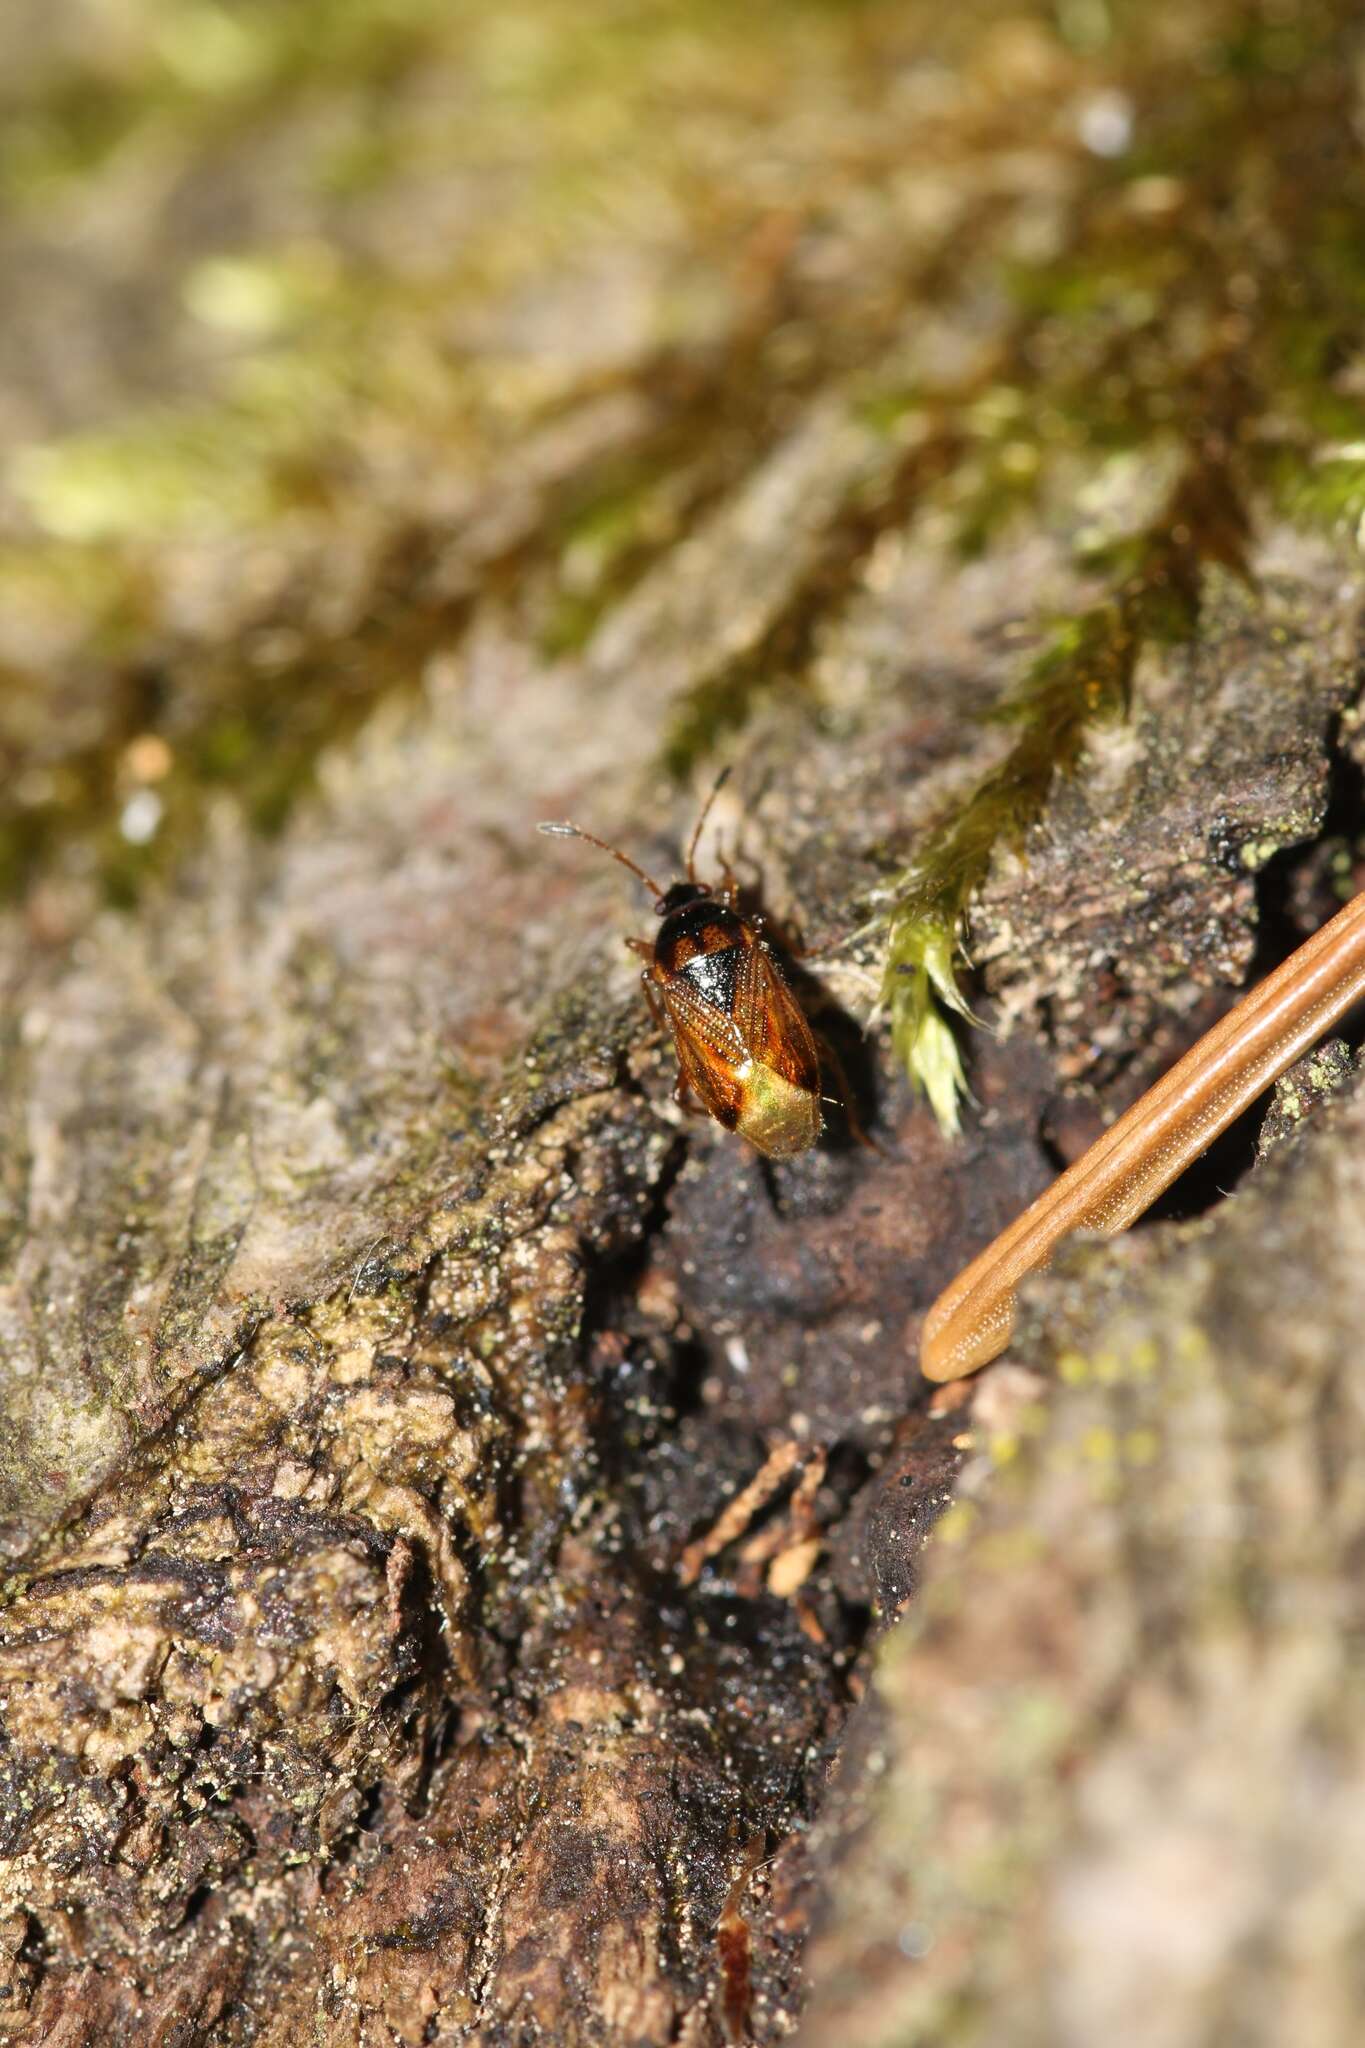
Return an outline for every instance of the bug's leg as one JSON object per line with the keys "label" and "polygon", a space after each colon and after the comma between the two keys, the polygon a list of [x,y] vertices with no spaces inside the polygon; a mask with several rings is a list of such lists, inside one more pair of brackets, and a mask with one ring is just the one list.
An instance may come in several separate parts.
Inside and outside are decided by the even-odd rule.
{"label": "bug's leg", "polygon": [[825,1034],[816,1032],[822,1064],[830,1073],[838,1092],[836,1097],[822,1097],[822,1100],[836,1102],[841,1109],[851,1134],[860,1145],[884,1157],[888,1155],[885,1148],[870,1136],[861,1119],[844,1064],[833,1045]]}
{"label": "bug's leg", "polygon": [[846,934],[837,935],[826,939],[815,945],[807,945],[803,927],[793,919],[784,916],[777,928],[782,948],[792,959],[801,961],[816,960],[838,951],[845,941]]}
{"label": "bug's leg", "polygon": [[837,952],[844,943],[846,935],[837,935],[823,941],[818,945],[807,947],[802,945],[799,956],[804,960],[813,960],[826,957]]}
{"label": "bug's leg", "polygon": [[699,1101],[694,1100],[694,1089],[680,1068],[674,1087],[672,1099],[683,1113],[705,1119],[710,1114]]}
{"label": "bug's leg", "polygon": [[[653,1023],[660,1036],[664,1036],[668,1021],[658,996],[655,978],[648,968],[641,973],[641,984]],[[629,937],[624,942],[628,948],[652,962],[654,953],[653,945],[647,940]]]}
{"label": "bug's leg", "polygon": [[652,976],[646,972],[640,976],[643,992],[654,1023],[661,1031],[666,1028],[667,1020],[654,987]]}
{"label": "bug's leg", "polygon": [[[668,1027],[668,1020],[659,999],[652,974],[647,970],[641,974],[641,986],[655,1027],[660,1037],[664,1036]],[[628,945],[642,947],[645,942],[626,940]]]}
{"label": "bug's leg", "polygon": [[806,944],[804,929],[798,924],[784,925],[782,934],[784,948],[793,958],[803,962],[821,959],[839,951],[845,942],[847,934],[838,934],[813,945]]}
{"label": "bug's leg", "polygon": [[694,1092],[691,1084],[680,1068],[673,1091],[673,1101],[684,1114],[705,1119],[709,1113],[699,1101],[694,1100]]}
{"label": "bug's leg", "polygon": [[693,1086],[680,1070],[672,1092],[672,1100],[681,1112],[688,1116],[708,1120],[710,1113],[700,1101],[695,1099]]}

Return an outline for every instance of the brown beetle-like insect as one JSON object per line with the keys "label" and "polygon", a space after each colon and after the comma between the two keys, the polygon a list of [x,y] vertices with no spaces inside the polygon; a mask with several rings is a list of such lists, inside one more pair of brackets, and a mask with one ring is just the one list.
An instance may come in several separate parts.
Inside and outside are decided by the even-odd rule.
{"label": "brown beetle-like insect", "polygon": [[631,939],[626,942],[648,962],[641,978],[652,1013],[671,1027],[680,1070],[676,1098],[684,1105],[693,1092],[707,1112],[770,1158],[786,1158],[810,1148],[821,1134],[820,1066],[813,1033],[757,920],[738,910],[738,885],[727,865],[721,886],[711,889],[696,878],[695,852],[706,817],[725,776],[720,776],[698,819],[686,856],[686,877],[663,890],[638,864],[606,842],[568,822],[541,824],[537,829],[552,836],[578,837],[594,844],[632,871],[652,893],[661,923],[655,940]]}

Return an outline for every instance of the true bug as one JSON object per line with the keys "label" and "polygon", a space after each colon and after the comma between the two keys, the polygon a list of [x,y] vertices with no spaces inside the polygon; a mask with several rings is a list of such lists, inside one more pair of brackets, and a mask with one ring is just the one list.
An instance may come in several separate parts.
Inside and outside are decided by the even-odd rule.
{"label": "true bug", "polygon": [[762,920],[740,912],[738,883],[727,865],[721,885],[712,888],[698,879],[694,859],[705,820],[725,777],[720,776],[697,820],[686,855],[686,876],[663,890],[638,864],[609,843],[567,821],[539,825],[541,833],[585,839],[631,870],[651,892],[661,923],[655,938],[626,941],[647,963],[641,979],[653,1015],[671,1026],[679,1067],[676,1097],[683,1104],[693,1092],[707,1112],[770,1158],[786,1158],[812,1147],[821,1133],[820,1065],[814,1035],[762,930]]}

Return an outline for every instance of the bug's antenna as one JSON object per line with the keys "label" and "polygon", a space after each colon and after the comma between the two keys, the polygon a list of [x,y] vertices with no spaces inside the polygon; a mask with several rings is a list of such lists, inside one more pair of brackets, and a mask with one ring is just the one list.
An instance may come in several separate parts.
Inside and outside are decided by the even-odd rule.
{"label": "bug's antenna", "polygon": [[727,766],[721,770],[706,799],[693,831],[686,858],[686,870],[689,880],[695,883],[697,878],[694,864],[696,851],[704,825],[717,795],[731,774],[731,765]]}
{"label": "bug's antenna", "polygon": [[657,902],[661,902],[666,892],[634,861],[606,841],[568,821],[540,822],[536,830],[545,836],[580,838],[598,847],[632,872],[645,884]]}

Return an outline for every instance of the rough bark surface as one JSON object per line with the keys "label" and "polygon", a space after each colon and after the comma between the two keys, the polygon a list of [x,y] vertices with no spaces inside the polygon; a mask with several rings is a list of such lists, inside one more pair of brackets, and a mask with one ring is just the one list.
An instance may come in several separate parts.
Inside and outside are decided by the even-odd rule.
{"label": "rough bark surface", "polygon": [[1344,2043],[1359,2026],[1362,1789],[1359,1583],[1344,1562],[1362,1542],[1362,1409],[1357,1370],[1365,1269],[1365,1098],[1351,1080],[1341,1100],[1278,1151],[1251,1187],[1206,1220],[1152,1231],[1033,1289],[1010,1414],[982,1395],[978,1437],[915,1620],[879,1663],[875,1747],[840,1823],[866,1827],[841,1869],[834,1924],[807,1962],[815,1990],[803,2042],[996,2041],[1005,2010],[1014,2043],[1126,2040]]}
{"label": "rough bark surface", "polygon": [[[0,2039],[70,2048],[778,2042],[1351,2042],[1359,2036],[1358,1402],[1350,1387],[1365,1260],[1360,1096],[1330,1058],[1281,1097],[1265,1164],[1224,1204],[1251,1141],[1221,1151],[1181,1199],[1204,1216],[1075,1256],[1033,1292],[1012,1363],[931,1400],[913,1365],[921,1316],[943,1282],[1263,966],[1325,915],[1359,868],[1358,575],[1350,462],[1359,347],[1335,302],[1275,300],[1286,248],[1334,248],[1355,151],[1357,24],[1213,3],[1093,31],[1044,9],[812,8],[492,11],[165,6],[154,23],[66,0],[1,24],[0,251],[20,309],[0,327],[0,979],[4,992],[0,1125]],[[726,856],[806,956],[792,970],[872,1132],[771,1167],[677,1106],[622,940],[651,919],[629,876],[533,825],[572,814],[668,878],[716,769],[733,760],[701,858]],[[888,915],[909,865],[964,813],[995,833],[972,915],[971,1108],[950,1140],[909,1085],[876,1006]],[[1083,740],[1019,795],[1021,731],[1047,750],[1058,676],[1073,681]]]}

